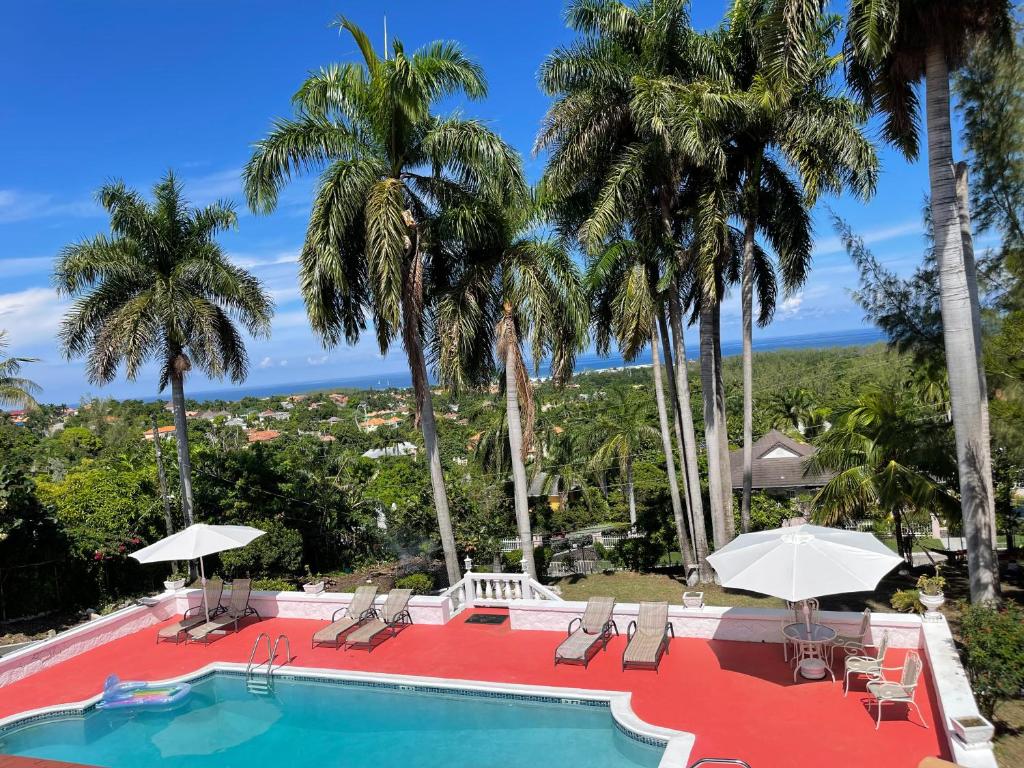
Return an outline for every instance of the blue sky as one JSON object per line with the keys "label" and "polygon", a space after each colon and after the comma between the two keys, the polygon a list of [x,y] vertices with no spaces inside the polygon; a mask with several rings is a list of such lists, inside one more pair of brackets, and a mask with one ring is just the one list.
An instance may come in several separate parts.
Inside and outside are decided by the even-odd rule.
{"label": "blue sky", "polygon": [[[309,0],[91,0],[35,0],[8,6],[0,33],[6,64],[0,71],[0,139],[8,154],[0,181],[0,328],[8,329],[14,354],[41,358],[27,372],[44,387],[43,400],[75,402],[85,393],[144,397],[156,394],[156,376],[145,372],[136,383],[121,379],[101,389],[86,383],[80,362],[63,360],[53,339],[64,307],[48,284],[52,260],[64,245],[106,230],[107,221],[91,198],[97,186],[114,177],[145,190],[170,167],[184,180],[188,197],[197,205],[228,197],[239,202],[240,226],[221,240],[236,262],[248,266],[266,283],[278,303],[271,340],[249,343],[252,366],[249,384],[296,382],[396,371],[406,367],[399,347],[382,359],[369,333],[357,346],[324,350],[308,328],[296,285],[295,257],[302,241],[311,188],[308,179],[291,185],[272,216],[252,216],[241,204],[239,172],[273,117],[289,114],[289,98],[310,69],[356,58],[355,46],[327,25],[340,12],[362,25],[380,46],[384,11],[390,32],[412,48],[437,38],[457,39],[487,72],[489,98],[464,106],[465,113],[485,120],[524,155],[531,180],[539,176],[543,160],[530,157],[530,148],[548,101],[535,84],[538,65],[553,47],[570,39],[557,0],[526,0],[504,3],[453,0],[326,3]],[[921,256],[921,204],[928,185],[925,164],[909,165],[893,151],[882,148],[883,172],[876,196],[867,204],[848,198],[822,200],[815,213],[816,243],[812,277],[801,292],[782,301],[775,324],[757,333],[764,337],[847,330],[864,324],[848,295],[856,276],[829,223],[828,206],[850,221],[887,265],[902,272],[910,271]],[[695,26],[716,25],[727,5],[722,0],[698,0],[693,12]],[[738,307],[734,295],[723,313],[723,338],[739,337]],[[193,391],[223,387],[195,375],[188,386]]]}

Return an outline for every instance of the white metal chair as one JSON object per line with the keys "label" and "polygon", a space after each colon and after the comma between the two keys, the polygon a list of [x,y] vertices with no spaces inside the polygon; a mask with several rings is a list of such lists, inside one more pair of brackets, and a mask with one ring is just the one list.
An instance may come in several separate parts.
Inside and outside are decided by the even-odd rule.
{"label": "white metal chair", "polygon": [[862,614],[861,621],[859,629],[855,635],[850,635],[838,634],[833,642],[834,647],[843,647],[844,650],[852,654],[864,654],[870,645],[870,634],[871,612],[870,608],[865,608]]}
{"label": "white metal chair", "polygon": [[850,676],[855,674],[868,676],[872,678],[880,677],[889,640],[889,633],[885,631],[879,643],[874,656],[862,655],[848,656],[845,660],[844,685],[844,696],[848,695]]}
{"label": "white metal chair", "polygon": [[[805,600],[794,602],[786,601],[786,606],[791,616],[784,615],[780,623],[780,631],[783,635],[783,642],[784,660],[790,661],[789,654],[790,645],[793,645],[793,661],[797,656],[798,643],[792,638],[786,636],[784,630],[787,625],[797,623],[804,623],[808,621],[812,624],[818,623],[819,603],[816,598],[809,598]],[[807,614],[805,617],[804,608],[806,603]]]}
{"label": "white metal chair", "polygon": [[[922,670],[922,663],[918,654],[914,651],[909,651],[901,668],[891,668],[881,667],[878,677],[871,680],[867,683],[867,691],[875,700],[878,710],[876,722],[876,731],[880,725],[883,703],[904,703],[915,709],[925,728],[929,728],[914,698]],[[884,677],[884,671],[901,670],[902,670],[899,682],[888,681]]]}

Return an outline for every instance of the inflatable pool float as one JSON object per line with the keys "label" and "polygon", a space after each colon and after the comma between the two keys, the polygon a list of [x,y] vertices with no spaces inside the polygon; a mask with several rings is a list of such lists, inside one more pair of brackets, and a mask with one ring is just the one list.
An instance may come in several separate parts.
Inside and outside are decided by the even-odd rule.
{"label": "inflatable pool float", "polygon": [[185,683],[159,684],[155,685],[142,681],[121,681],[117,675],[110,675],[105,682],[102,697],[96,708],[104,709],[150,707],[163,707],[179,703],[185,699],[191,690],[191,684]]}

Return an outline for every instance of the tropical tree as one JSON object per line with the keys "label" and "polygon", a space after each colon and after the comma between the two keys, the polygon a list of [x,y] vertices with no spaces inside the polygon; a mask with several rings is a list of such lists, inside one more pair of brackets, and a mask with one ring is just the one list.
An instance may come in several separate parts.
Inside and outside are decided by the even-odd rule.
{"label": "tropical tree", "polygon": [[[884,136],[910,159],[917,157],[921,125],[916,84],[924,81],[931,215],[938,268],[944,343],[956,437],[961,505],[968,553],[972,602],[991,602],[998,598],[998,569],[995,553],[995,519],[987,409],[987,386],[981,362],[980,312],[966,194],[959,196],[952,148],[950,72],[960,65],[971,46],[1004,46],[1011,38],[1011,13],[1009,0],[978,0],[969,4],[951,0],[850,0],[845,47],[849,82],[862,95],[865,105],[884,113]],[[810,0],[789,0],[806,5]]]}
{"label": "tropical tree", "polygon": [[328,66],[308,77],[293,98],[295,116],[277,121],[266,138],[258,142],[244,173],[245,191],[252,210],[269,214],[276,206],[280,189],[297,173],[322,168],[300,260],[300,284],[311,325],[326,347],[358,341],[370,315],[382,355],[400,336],[413,379],[417,425],[423,430],[434,502],[449,581],[457,582],[460,572],[440,455],[424,348],[427,313],[434,296],[433,278],[446,276],[461,251],[461,242],[478,236],[488,221],[483,200],[522,198],[525,187],[518,155],[480,122],[456,116],[440,117],[431,112],[439,102],[455,95],[477,100],[487,94],[483,71],[453,42],[432,42],[412,54],[395,38],[390,57],[378,57],[364,31],[342,17],[337,25],[349,33],[361,52],[362,62]]}
{"label": "tropical tree", "polygon": [[765,406],[770,416],[772,427],[802,436],[813,435],[823,428],[829,415],[829,409],[818,404],[813,393],[803,387],[787,387],[772,394],[767,400]]}
{"label": "tropical tree", "polygon": [[646,447],[656,445],[661,433],[650,424],[649,402],[631,390],[617,389],[612,392],[607,409],[603,409],[591,428],[601,441],[590,462],[591,468],[601,470],[617,465],[623,486],[623,493],[627,500],[631,525],[636,525],[637,519],[633,466],[634,460]]}
{"label": "tropical tree", "polygon": [[741,279],[743,398],[743,483],[741,505],[742,528],[749,531],[752,470],[753,379],[752,330],[756,235],[765,236],[778,256],[785,290],[792,293],[804,283],[809,267],[812,237],[809,210],[822,192],[839,192],[847,185],[866,198],[873,192],[879,168],[873,148],[863,131],[865,110],[836,89],[833,82],[843,59],[828,53],[838,27],[838,17],[824,17],[800,28],[802,39],[788,42],[789,67],[779,66],[774,30],[767,22],[778,10],[778,0],[735,0],[728,14],[721,46],[728,56],[730,85],[742,107],[734,127],[733,151],[739,172],[737,202],[743,225],[743,256]]}
{"label": "tropical tree", "polygon": [[[543,186],[563,234],[580,240],[585,249],[600,253],[622,238],[642,242],[653,262],[651,273],[634,275],[634,289],[654,275],[657,301],[646,308],[651,312],[630,334],[648,344],[666,290],[659,280],[672,274],[667,263],[677,258],[680,237],[675,199],[688,167],[698,158],[721,157],[721,148],[704,134],[704,114],[716,115],[720,99],[705,99],[706,87],[690,87],[715,64],[704,38],[691,30],[685,2],[674,0],[628,5],[617,0],[581,0],[570,5],[566,20],[580,37],[572,45],[557,49],[541,67],[541,87],[555,99],[535,146],[550,152]],[[707,550],[692,420],[682,417],[682,434],[696,549],[702,563]],[[691,408],[677,365],[675,393],[680,414]],[[674,340],[675,359],[685,361],[680,328]],[[608,316],[597,320],[609,328]]]}
{"label": "tropical tree", "polygon": [[[513,481],[515,512],[526,572],[537,578],[533,554],[533,539],[528,504],[527,457],[534,451],[536,403],[523,348],[528,342],[535,375],[544,360],[549,360],[551,379],[562,385],[573,373],[576,353],[585,346],[589,315],[579,272],[565,248],[555,239],[540,236],[531,231],[536,209],[531,205],[503,211],[495,220],[482,241],[472,244],[468,268],[453,289],[438,301],[435,319],[440,374],[447,381],[461,381],[467,366],[488,371],[494,368],[490,350],[496,350],[498,366],[504,368],[505,422]],[[480,343],[493,338],[493,345]]]}
{"label": "tropical tree", "polygon": [[36,358],[14,357],[4,357],[5,353],[10,344],[6,330],[0,330],[0,406],[35,406],[35,395],[41,392],[41,388],[34,382],[20,375],[22,365],[38,362]]}
{"label": "tropical tree", "polygon": [[274,302],[257,278],[231,263],[215,240],[217,234],[236,225],[237,217],[230,202],[221,202],[202,208],[190,208],[179,181],[171,171],[153,187],[152,203],[119,181],[102,186],[96,198],[110,216],[111,236],[102,234],[65,247],[55,265],[53,279],[59,293],[75,300],[62,322],[58,339],[67,358],[85,357],[87,380],[100,386],[114,379],[122,365],[128,380],[135,380],[150,360],[159,366],[158,391],[171,387],[180,476],[182,512],[186,526],[194,520],[191,465],[185,409],[184,381],[194,366],[210,377],[242,382],[247,376],[249,361],[239,324],[250,335],[268,337]]}
{"label": "tropical tree", "polygon": [[808,462],[808,472],[836,472],[811,500],[815,522],[828,525],[882,515],[891,521],[900,555],[910,560],[911,544],[904,533],[907,516],[938,513],[946,517],[957,510],[957,500],[949,485],[957,475],[944,416],[922,408],[916,392],[901,385],[869,388],[835,414],[833,427],[818,440],[818,450]]}

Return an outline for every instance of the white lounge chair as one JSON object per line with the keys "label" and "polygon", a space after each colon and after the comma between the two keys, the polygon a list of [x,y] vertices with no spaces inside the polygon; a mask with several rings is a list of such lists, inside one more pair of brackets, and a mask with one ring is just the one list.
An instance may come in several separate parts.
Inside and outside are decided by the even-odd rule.
{"label": "white lounge chair", "polygon": [[618,636],[618,629],[612,617],[615,600],[611,597],[591,597],[588,601],[583,616],[572,619],[569,624],[566,639],[556,648],[554,663],[582,664],[585,668],[598,649],[605,649],[613,633]]}

